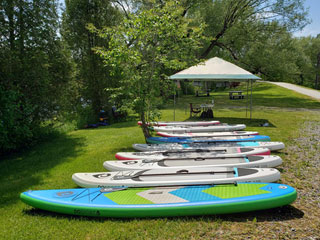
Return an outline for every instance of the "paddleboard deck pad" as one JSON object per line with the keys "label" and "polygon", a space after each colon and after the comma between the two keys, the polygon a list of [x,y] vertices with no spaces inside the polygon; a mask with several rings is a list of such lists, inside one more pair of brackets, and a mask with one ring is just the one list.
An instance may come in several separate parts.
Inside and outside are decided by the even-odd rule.
{"label": "paddleboard deck pad", "polygon": [[252,211],[278,207],[292,203],[296,198],[297,194],[295,189],[289,186],[283,184],[265,183],[237,183],[239,184],[219,185],[209,185],[168,187],[134,188],[126,189],[120,188],[115,190],[111,188],[107,189],[95,188],[77,189],[43,190],[23,192],[20,196],[21,200],[27,204],[36,208],[59,213],[85,216],[126,218],[139,217],[161,217],[203,215],[223,214]]}

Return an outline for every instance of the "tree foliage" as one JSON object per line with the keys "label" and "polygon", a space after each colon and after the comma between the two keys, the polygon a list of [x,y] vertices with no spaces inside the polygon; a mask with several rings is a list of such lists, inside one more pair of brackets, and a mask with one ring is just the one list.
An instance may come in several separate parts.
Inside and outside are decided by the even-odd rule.
{"label": "tree foliage", "polygon": [[[111,107],[108,101],[109,97],[104,90],[104,88],[116,86],[116,79],[110,76],[108,68],[103,66],[102,60],[93,52],[93,48],[103,45],[108,46],[108,41],[99,37],[87,29],[87,24],[92,24],[99,28],[103,26],[114,26],[122,19],[121,15],[117,9],[112,5],[110,0],[65,0],[66,7],[63,14],[62,31],[62,36],[71,51],[73,59],[76,64],[76,77],[78,84],[80,93],[78,103],[82,104],[85,103],[90,105],[96,114],[105,107]],[[80,97],[82,100],[80,103]]]}
{"label": "tree foliage", "polygon": [[35,0],[31,1],[21,0],[5,0],[0,2],[0,27],[1,31],[0,46],[0,73],[1,101],[1,130],[0,135],[2,135],[0,146],[1,151],[5,151],[17,148],[26,143],[36,136],[41,123],[53,117],[62,107],[65,103],[62,96],[64,96],[66,87],[70,79],[70,67],[68,57],[60,40],[57,35],[58,25],[57,2],[46,0]]}
{"label": "tree foliage", "polygon": [[272,26],[271,30],[274,30],[274,26],[269,23],[276,22],[280,29],[284,28],[288,31],[292,31],[303,28],[308,23],[308,19],[306,17],[306,11],[303,4],[305,0],[219,0],[213,1],[209,0],[205,0],[200,2],[195,8],[191,8],[190,13],[191,17],[197,16],[203,19],[207,25],[205,33],[211,39],[206,42],[203,49],[200,54],[201,59],[209,56],[213,49],[217,47],[227,50],[233,49],[232,48],[225,39],[226,36],[231,30],[236,29],[239,34],[232,36],[235,42],[237,37],[244,38],[248,35],[244,34],[249,31],[249,34],[261,32],[270,31],[269,26]]}
{"label": "tree foliage", "polygon": [[140,11],[138,14],[131,14],[118,26],[114,28],[106,28],[98,30],[92,27],[100,36],[108,40],[108,49],[100,48],[96,50],[104,60],[106,65],[113,68],[113,73],[120,74],[120,87],[115,89],[110,89],[113,93],[113,97],[124,96],[122,105],[134,109],[139,115],[143,123],[143,130],[146,137],[150,135],[144,123],[152,118],[162,92],[167,91],[167,86],[171,84],[167,78],[167,74],[175,70],[184,68],[196,62],[196,58],[195,53],[199,47],[202,36],[202,26],[195,27],[191,27],[191,22],[182,16],[183,9],[177,1],[168,1],[164,4],[150,9]]}

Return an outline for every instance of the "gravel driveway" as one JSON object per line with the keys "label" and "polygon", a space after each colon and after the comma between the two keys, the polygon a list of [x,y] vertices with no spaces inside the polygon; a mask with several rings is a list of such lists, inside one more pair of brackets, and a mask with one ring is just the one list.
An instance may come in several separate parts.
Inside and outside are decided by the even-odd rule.
{"label": "gravel driveway", "polygon": [[316,90],[309,89],[302,87],[299,86],[294,84],[282,82],[277,82],[261,81],[262,82],[266,82],[280,86],[297,92],[308,96],[314,98],[318,100],[320,100],[320,91]]}

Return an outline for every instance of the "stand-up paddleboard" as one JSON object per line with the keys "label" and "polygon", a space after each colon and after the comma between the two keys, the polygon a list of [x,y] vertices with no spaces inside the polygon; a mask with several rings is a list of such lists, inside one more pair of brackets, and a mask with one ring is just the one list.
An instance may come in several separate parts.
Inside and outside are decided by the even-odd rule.
{"label": "stand-up paddleboard", "polygon": [[282,160],[279,156],[273,155],[267,156],[249,156],[245,157],[225,158],[213,158],[207,159],[201,158],[191,159],[161,160],[151,159],[135,160],[113,161],[109,160],[104,162],[103,165],[106,169],[113,171],[131,170],[160,169],[168,168],[173,167],[230,167],[251,168],[270,168],[275,167],[281,165]]}
{"label": "stand-up paddleboard", "polygon": [[246,128],[246,124],[238,124],[232,125],[224,124],[220,124],[218,125],[196,126],[154,126],[150,127],[150,129],[155,131],[162,132],[181,132],[179,133],[188,132],[195,132],[193,133],[200,132],[222,132],[235,131],[242,130]]}
{"label": "stand-up paddleboard", "polygon": [[270,137],[269,136],[259,135],[252,135],[248,136],[232,136],[212,137],[201,137],[197,138],[193,137],[189,138],[167,137],[150,137],[146,139],[147,142],[152,144],[171,143],[182,143],[180,144],[196,142],[202,143],[211,142],[233,142],[254,141],[258,141],[256,142],[263,141],[270,141]]}
{"label": "stand-up paddleboard", "polygon": [[187,143],[183,144],[175,143],[153,144],[133,144],[132,146],[135,150],[142,151],[155,151],[178,150],[182,150],[203,149],[213,150],[217,147],[237,147],[260,148],[267,148],[271,151],[277,151],[283,149],[285,147],[284,143],[280,142],[251,142],[247,141],[249,142],[217,142],[195,143]]}
{"label": "stand-up paddleboard", "polygon": [[[220,121],[196,121],[192,122],[182,121],[172,121],[174,122],[166,121],[161,121],[157,122],[148,122],[147,125],[152,126],[200,126],[215,125],[220,124]],[[138,125],[142,126],[142,122],[140,121],[138,121]]]}
{"label": "stand-up paddleboard", "polygon": [[239,157],[253,155],[270,155],[270,150],[267,148],[226,148],[219,147],[209,150],[205,149],[177,150],[157,151],[145,152],[120,152],[116,153],[115,157],[119,160],[124,160],[145,159],[165,159],[170,160],[168,159],[191,158],[201,158],[224,157]]}
{"label": "stand-up paddleboard", "polygon": [[251,131],[235,131],[231,132],[203,132],[195,133],[187,132],[189,133],[163,132],[157,132],[157,135],[164,137],[180,137],[184,138],[193,137],[215,137],[234,136],[242,136],[259,135],[259,132]]}
{"label": "stand-up paddleboard", "polygon": [[213,167],[209,168],[191,168],[186,167],[182,168],[175,168],[159,169],[143,170],[108,172],[80,173],[76,173],[72,175],[72,179],[78,186],[90,188],[93,187],[112,187],[116,186],[121,187],[125,186],[130,187],[148,187],[153,186],[194,185],[217,184],[239,182],[274,182],[280,180],[280,172],[273,168],[245,168],[223,167],[217,168]]}
{"label": "stand-up paddleboard", "polygon": [[211,185],[167,187],[133,188],[126,189],[124,188],[87,188],[31,191],[25,192],[20,195],[21,200],[27,204],[36,208],[59,213],[75,215],[88,216],[128,218],[137,217],[162,217],[200,215],[224,214],[250,211],[274,208],[289,204],[296,200],[297,194],[295,189],[287,185],[271,183],[237,183],[225,185]]}

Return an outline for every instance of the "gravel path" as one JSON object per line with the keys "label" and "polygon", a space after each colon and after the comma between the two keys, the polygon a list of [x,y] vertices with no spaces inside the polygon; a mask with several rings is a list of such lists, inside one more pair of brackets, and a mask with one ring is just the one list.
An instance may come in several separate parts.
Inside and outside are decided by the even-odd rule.
{"label": "gravel path", "polygon": [[292,226],[294,226],[295,231],[291,231],[287,238],[292,239],[320,239],[320,176],[319,172],[320,168],[320,121],[306,121],[302,127],[298,138],[294,139],[285,149],[286,155],[284,158],[284,177],[287,183],[297,188],[298,198],[293,205],[298,209],[304,213],[303,217],[292,222]]}
{"label": "gravel path", "polygon": [[309,89],[302,87],[299,86],[294,84],[282,82],[274,82],[264,81],[262,82],[267,82],[273,84],[289,89],[305,95],[309,96],[318,100],[320,100],[320,91],[316,90]]}

